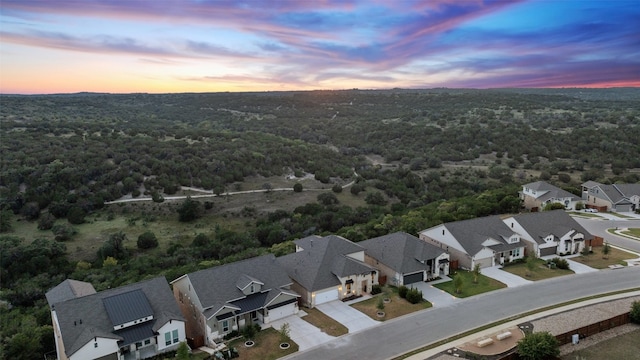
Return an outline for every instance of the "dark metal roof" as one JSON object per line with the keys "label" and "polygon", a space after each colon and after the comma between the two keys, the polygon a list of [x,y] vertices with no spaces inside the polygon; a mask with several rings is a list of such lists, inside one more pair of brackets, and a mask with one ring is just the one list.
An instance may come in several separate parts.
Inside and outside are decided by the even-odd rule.
{"label": "dark metal roof", "polygon": [[147,317],[153,316],[153,311],[146,296],[141,289],[135,289],[135,290],[128,292],[111,296],[103,299],[103,303],[112,324],[115,326]]}
{"label": "dark metal roof", "polygon": [[123,338],[122,342],[118,342],[118,345],[121,347],[150,338],[155,336],[153,329],[152,330],[153,324],[152,320],[147,322],[137,325],[125,328],[122,330],[116,331],[115,333]]}
{"label": "dark metal roof", "polygon": [[266,291],[265,293],[261,293],[250,295],[245,298],[236,301],[230,302],[241,309],[235,313],[240,314],[247,313],[253,311],[258,310],[264,307],[268,294]]}

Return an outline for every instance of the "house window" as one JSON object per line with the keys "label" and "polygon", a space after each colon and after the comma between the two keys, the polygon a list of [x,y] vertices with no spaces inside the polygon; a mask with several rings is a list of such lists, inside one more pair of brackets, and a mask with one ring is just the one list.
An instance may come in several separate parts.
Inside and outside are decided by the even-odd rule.
{"label": "house window", "polygon": [[98,347],[98,343],[96,341],[94,344],[94,348],[97,348]]}
{"label": "house window", "polygon": [[151,343],[151,339],[147,339],[144,341],[144,345],[149,345]]}
{"label": "house window", "polygon": [[252,311],[250,314],[250,316],[252,320],[256,320],[257,318],[257,311]]}
{"label": "house window", "polygon": [[179,342],[178,330],[177,329],[172,331],[173,338],[173,342],[174,344]]}
{"label": "house window", "polygon": [[182,292],[179,291],[179,300],[182,304],[183,302],[183,296]]}
{"label": "house window", "polygon": [[166,332],[165,335],[165,344],[166,346],[170,346],[171,344],[171,334],[170,332]]}
{"label": "house window", "polygon": [[224,320],[222,323],[222,329],[223,333],[225,333],[229,331],[229,324],[228,320]]}
{"label": "house window", "polygon": [[349,294],[351,291],[351,283],[347,283],[346,285],[346,289]]}
{"label": "house window", "polygon": [[254,286],[252,283],[250,287],[250,292],[253,293],[254,293]]}
{"label": "house window", "polygon": [[136,348],[141,348],[142,346],[142,342],[136,342]]}

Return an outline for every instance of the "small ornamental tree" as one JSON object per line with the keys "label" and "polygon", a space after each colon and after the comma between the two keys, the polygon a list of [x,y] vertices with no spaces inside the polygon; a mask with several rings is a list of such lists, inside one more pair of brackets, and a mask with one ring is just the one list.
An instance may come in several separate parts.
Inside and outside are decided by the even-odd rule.
{"label": "small ornamental tree", "polygon": [[280,340],[281,342],[285,343],[289,341],[290,341],[290,327],[289,323],[285,322],[286,323],[283,323],[279,330]]}
{"label": "small ornamental tree", "polygon": [[478,263],[476,264],[475,265],[473,271],[473,281],[476,285],[478,283],[479,277],[481,273],[481,271],[480,264]]}
{"label": "small ornamental tree", "polygon": [[179,219],[180,222],[189,222],[198,219],[202,215],[201,204],[197,201],[193,200],[189,195],[178,209]]}
{"label": "small ornamental tree", "polygon": [[521,359],[530,360],[541,360],[549,358],[557,357],[560,353],[558,340],[549,332],[536,332],[525,335],[525,337],[518,341],[517,348],[517,352]]}
{"label": "small ornamental tree", "polygon": [[530,277],[535,270],[536,268],[536,258],[533,256],[528,256],[526,260],[526,267],[527,269],[526,276]]}
{"label": "small ornamental tree", "polygon": [[460,294],[462,291],[463,284],[463,280],[461,275],[456,275],[453,280],[453,284],[456,294]]}
{"label": "small ornamental tree", "polygon": [[611,248],[609,244],[608,243],[604,243],[604,245],[602,249],[602,257],[603,259],[607,259],[610,252],[611,252]]}

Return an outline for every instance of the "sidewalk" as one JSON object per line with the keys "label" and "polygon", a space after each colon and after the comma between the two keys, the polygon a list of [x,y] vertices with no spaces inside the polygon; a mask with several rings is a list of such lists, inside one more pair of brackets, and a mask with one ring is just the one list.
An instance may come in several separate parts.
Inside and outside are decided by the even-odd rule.
{"label": "sidewalk", "polygon": [[464,337],[419,353],[406,358],[406,360],[422,360],[429,359],[452,348],[460,346],[464,344],[484,337],[488,337],[498,332],[511,328],[516,327],[520,324],[533,321],[537,319],[564,312],[577,308],[608,301],[634,296],[640,296],[640,291],[635,291],[582,301],[582,302],[571,304],[523,317],[480,331]]}

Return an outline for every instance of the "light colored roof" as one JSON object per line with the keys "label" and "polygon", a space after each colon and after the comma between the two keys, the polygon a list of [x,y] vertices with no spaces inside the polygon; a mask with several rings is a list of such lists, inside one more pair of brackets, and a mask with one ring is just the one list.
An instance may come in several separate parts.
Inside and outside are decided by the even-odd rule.
{"label": "light colored roof", "polygon": [[569,198],[573,198],[574,200],[578,200],[581,198],[574,194],[543,181],[533,182],[522,186],[529,188],[538,192],[545,192],[536,198],[541,201],[545,201],[552,198],[558,199]]}
{"label": "light colored roof", "polygon": [[[506,238],[507,239],[516,233],[504,223],[499,216],[489,216],[453,222],[442,224],[460,244],[469,255],[475,255],[485,247],[481,244],[488,239],[493,239],[507,246]],[[520,241],[514,248],[523,246]]]}
{"label": "light colored roof", "polygon": [[402,232],[397,232],[390,234],[359,242],[358,244],[364,247],[366,254],[384,264],[398,273],[410,273],[426,269],[428,265],[424,264],[427,260],[436,258],[446,251],[434,245],[427,243],[412,235]]}
{"label": "light colored roof", "polygon": [[555,238],[559,238],[573,230],[580,233],[584,234],[586,241],[595,237],[591,234],[574,219],[563,210],[555,210],[553,211],[548,211],[520,214],[513,217],[516,222],[521,225],[530,236],[534,240],[539,244],[545,244],[544,238],[553,234]]}
{"label": "light colored roof", "polygon": [[365,251],[363,247],[344,238],[334,235],[324,237],[310,236],[293,242],[304,250],[277,258],[278,262],[286,269],[289,276],[310,292],[324,289],[341,284],[338,277],[345,277],[349,275],[362,274],[376,270],[365,263],[345,255]]}

